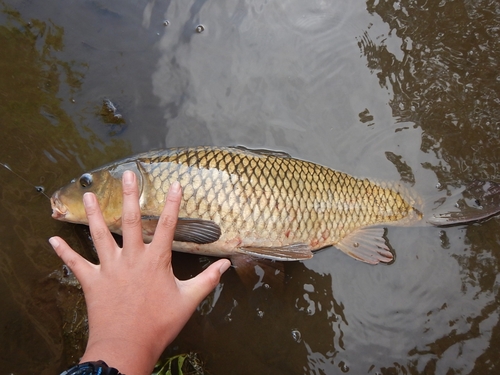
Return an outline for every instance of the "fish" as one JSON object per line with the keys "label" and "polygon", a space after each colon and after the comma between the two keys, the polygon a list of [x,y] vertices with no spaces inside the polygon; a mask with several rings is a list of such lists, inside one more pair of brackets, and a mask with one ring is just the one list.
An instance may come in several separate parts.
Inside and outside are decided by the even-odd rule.
{"label": "fish", "polygon": [[[374,182],[366,178],[358,178],[330,168],[295,158],[284,152],[240,147],[218,147],[200,146],[188,148],[172,148],[146,152],[117,161],[85,173],[57,191],[51,197],[52,217],[66,222],[88,224],[82,201],[84,192],[95,192],[107,226],[111,231],[121,235],[122,196],[121,179],[124,171],[131,170],[136,174],[139,187],[142,231],[145,242],[151,241],[170,186],[174,181],[179,181],[182,188],[182,199],[172,249],[176,251],[233,259],[258,258],[281,261],[298,261],[310,259],[315,251],[333,246],[355,259],[371,264],[388,263],[394,260],[393,251],[385,235],[386,225],[409,225],[422,220],[423,214],[418,208],[418,201],[397,183]],[[494,201],[495,208],[486,213],[445,214],[431,216],[429,222],[434,225],[448,225],[493,215],[500,211],[500,202]],[[488,199],[499,196],[500,188],[496,185],[483,185],[474,187],[481,191],[489,189]]]}

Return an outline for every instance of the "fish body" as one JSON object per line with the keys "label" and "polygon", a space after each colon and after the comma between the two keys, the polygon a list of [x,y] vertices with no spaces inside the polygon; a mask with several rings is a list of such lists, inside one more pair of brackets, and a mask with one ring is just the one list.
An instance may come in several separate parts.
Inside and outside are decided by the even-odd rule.
{"label": "fish body", "polygon": [[121,177],[125,170],[132,170],[138,177],[144,240],[151,240],[164,205],[169,187],[175,180],[180,182],[183,194],[173,250],[222,257],[232,257],[239,254],[279,260],[300,260],[310,258],[315,250],[334,245],[352,257],[368,263],[389,262],[394,258],[384,238],[384,224],[404,225],[421,219],[421,213],[413,206],[414,202],[389,185],[379,184],[309,162],[293,158],[284,153],[235,147],[196,147],[192,148],[175,148],[143,153],[102,167],[84,174],[52,195],[53,218],[76,223],[88,224],[82,202],[82,195],[89,190],[95,193],[101,207],[106,223],[112,232],[121,234],[121,219],[122,197]]}

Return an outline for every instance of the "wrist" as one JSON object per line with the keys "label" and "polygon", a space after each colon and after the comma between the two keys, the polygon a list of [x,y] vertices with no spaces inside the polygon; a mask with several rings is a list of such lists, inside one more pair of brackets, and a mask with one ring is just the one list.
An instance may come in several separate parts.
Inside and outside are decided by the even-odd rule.
{"label": "wrist", "polygon": [[161,353],[154,350],[153,348],[120,338],[114,339],[104,339],[96,341],[89,339],[86,350],[80,361],[81,364],[94,361],[101,360],[108,364],[109,366],[118,369],[123,374],[131,374],[135,375],[146,374],[151,374],[154,367]]}
{"label": "wrist", "polygon": [[120,373],[116,368],[109,367],[104,361],[100,360],[95,362],[87,362],[78,364],[67,370],[61,373],[61,375],[126,375]]}

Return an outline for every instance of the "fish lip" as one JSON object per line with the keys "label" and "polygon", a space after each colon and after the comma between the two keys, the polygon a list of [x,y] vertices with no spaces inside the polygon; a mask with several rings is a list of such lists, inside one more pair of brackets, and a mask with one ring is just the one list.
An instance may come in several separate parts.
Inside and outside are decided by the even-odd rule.
{"label": "fish lip", "polygon": [[60,220],[65,218],[68,211],[67,207],[60,201],[58,192],[57,192],[53,194],[53,195],[50,199],[52,211],[52,218]]}

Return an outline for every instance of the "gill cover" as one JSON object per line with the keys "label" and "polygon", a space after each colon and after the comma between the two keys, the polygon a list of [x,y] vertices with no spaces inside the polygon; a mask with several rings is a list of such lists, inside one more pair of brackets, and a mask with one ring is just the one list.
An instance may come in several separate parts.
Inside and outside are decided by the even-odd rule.
{"label": "gill cover", "polygon": [[[139,192],[139,196],[142,197],[144,189],[144,182],[143,173],[145,173],[144,169],[141,162],[137,161],[126,161],[126,162],[118,164],[114,166],[109,167],[109,172],[112,177],[118,180],[122,180],[123,173],[127,170],[133,171],[136,176],[138,184]],[[105,167],[101,168],[105,170]]]}

